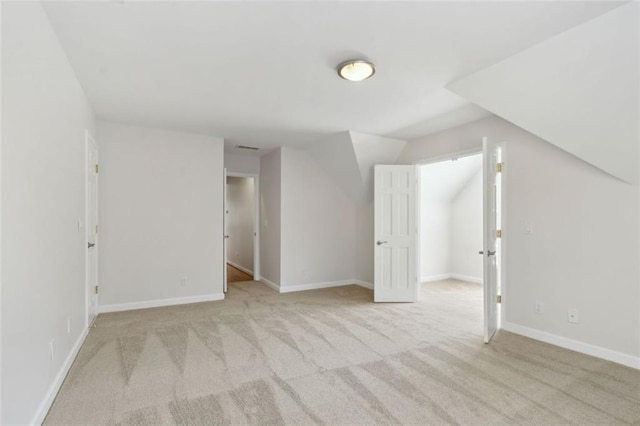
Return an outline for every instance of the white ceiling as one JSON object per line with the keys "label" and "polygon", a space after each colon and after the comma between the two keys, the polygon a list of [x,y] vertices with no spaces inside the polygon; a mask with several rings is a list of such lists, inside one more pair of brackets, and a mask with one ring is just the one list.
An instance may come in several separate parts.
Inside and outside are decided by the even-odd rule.
{"label": "white ceiling", "polygon": [[609,12],[456,82],[449,86],[451,90],[608,173],[629,183],[636,184],[640,180],[638,156],[640,133],[639,121],[640,109],[638,93],[640,78],[640,3],[629,3]]}
{"label": "white ceiling", "polygon": [[453,200],[473,177],[482,170],[482,155],[479,154],[425,165],[420,167],[421,185],[421,200],[424,202],[440,202],[447,203]]}
{"label": "white ceiling", "polygon": [[[410,139],[480,118],[490,114],[443,88],[449,83],[503,59],[620,5],[616,2],[324,2],[49,2],[44,6],[98,117],[107,120],[224,136],[229,152],[239,143],[267,148],[283,145],[303,146],[333,133],[349,130],[397,138]],[[378,68],[375,77],[360,83],[350,83],[337,77],[334,66],[349,58],[363,58],[373,61]]]}

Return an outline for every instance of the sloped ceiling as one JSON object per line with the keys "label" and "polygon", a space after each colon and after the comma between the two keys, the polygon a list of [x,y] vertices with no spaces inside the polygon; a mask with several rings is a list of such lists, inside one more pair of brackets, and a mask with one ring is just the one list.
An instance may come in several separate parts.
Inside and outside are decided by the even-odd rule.
{"label": "sloped ceiling", "polygon": [[[43,5],[98,118],[111,121],[214,135],[225,139],[227,152],[235,152],[238,144],[260,147],[257,156],[281,145],[302,149],[337,132],[352,130],[406,140],[488,115],[479,107],[470,107],[469,101],[445,89],[446,84],[488,66],[615,8],[620,3],[605,1],[126,1],[111,1],[42,1]],[[367,58],[377,65],[375,78],[356,84],[338,78],[335,65],[350,58]]]}
{"label": "sloped ceiling", "polygon": [[631,183],[638,183],[639,108],[638,103],[639,56],[638,27],[638,3],[629,3],[539,44],[498,63],[450,84],[448,89],[622,180]]}
{"label": "sloped ceiling", "polygon": [[370,202],[373,198],[374,184],[374,166],[377,164],[394,164],[402,151],[406,145],[406,141],[395,139],[386,138],[379,136],[366,134],[355,132],[350,132],[353,147],[360,172],[365,193],[363,199]]}
{"label": "sloped ceiling", "polygon": [[430,164],[420,166],[421,192],[422,202],[432,202],[447,203],[452,201],[475,175],[482,170],[482,155],[478,154],[457,159]]}
{"label": "sloped ceiling", "polygon": [[375,164],[394,164],[407,142],[405,141],[355,132],[342,132],[315,144],[309,150],[310,154],[319,165],[334,179],[336,183],[350,198],[359,203],[365,203],[373,200],[373,170]]}

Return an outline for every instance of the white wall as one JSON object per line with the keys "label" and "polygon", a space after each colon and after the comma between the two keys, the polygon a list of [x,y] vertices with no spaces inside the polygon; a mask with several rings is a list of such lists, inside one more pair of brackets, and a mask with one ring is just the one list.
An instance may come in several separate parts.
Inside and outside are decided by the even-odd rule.
{"label": "white wall", "polygon": [[374,227],[375,211],[373,202],[365,205],[358,205],[356,212],[356,238],[355,245],[356,278],[361,281],[368,284],[373,285],[375,268],[374,262],[375,250],[375,242]]}
{"label": "white wall", "polygon": [[[401,155],[401,161],[407,163],[464,150],[479,149],[483,135],[497,141],[507,141],[506,175],[506,221],[504,241],[506,245],[505,315],[506,324],[510,329],[540,338],[552,338],[557,343],[598,354],[627,363],[637,362],[640,355],[640,324],[637,317],[640,307],[640,274],[638,270],[638,239],[639,193],[638,188],[618,180],[498,117],[492,117],[418,140],[410,142]],[[579,309],[580,324],[572,324],[567,321],[567,311],[570,307]],[[536,299],[545,303],[545,314],[535,314],[533,308]],[[526,224],[531,224],[534,232],[531,236],[524,233]]]}
{"label": "white wall", "polygon": [[226,172],[252,174],[260,174],[260,157],[256,156],[243,155],[233,154],[225,152],[224,155],[224,167],[228,170]]}
{"label": "white wall", "polygon": [[458,158],[420,165],[421,217],[420,243],[421,247],[421,282],[453,278],[482,283],[482,257],[477,253],[483,247],[482,212],[482,155],[475,154]]}
{"label": "white wall", "polygon": [[277,285],[280,283],[281,273],[281,162],[282,153],[280,148],[262,157],[260,162],[260,275],[265,279]]}
{"label": "white wall", "polygon": [[254,237],[255,207],[254,178],[232,177],[227,177],[227,203],[226,232],[229,237],[227,240],[227,261],[235,266],[240,266],[243,270],[253,272],[254,268]]}
{"label": "white wall", "polygon": [[[101,288],[99,303],[102,310],[111,309],[111,305],[193,297],[222,297],[224,260],[222,249],[223,227],[223,141],[219,138],[101,122],[97,125],[100,144],[100,249],[99,276]],[[186,285],[181,285],[182,276],[188,277]]]}
{"label": "white wall", "polygon": [[[438,280],[450,277],[452,270],[452,264],[451,260],[452,252],[452,214],[451,203],[447,201],[426,201],[421,204],[420,216],[421,215],[420,261],[421,273],[421,282]],[[423,198],[426,197],[424,185],[421,189]]]}
{"label": "white wall", "polygon": [[[82,341],[86,327],[85,296],[85,229],[79,229],[78,220],[85,220],[85,128],[94,131],[94,118],[90,105],[40,4],[34,2],[6,3],[2,5],[2,177],[2,307],[2,384],[2,424],[25,424],[41,421],[65,373],[74,352],[74,346]],[[49,343],[54,340],[54,359],[50,360]],[[67,318],[71,318],[71,332],[67,333]]]}
{"label": "white wall", "polygon": [[450,265],[453,277],[478,282],[483,281],[483,257],[477,253],[483,248],[483,213],[482,186],[482,168],[473,176],[451,203],[451,230]]}
{"label": "white wall", "polygon": [[333,178],[318,165],[307,151],[282,147],[282,264],[281,287],[339,281],[352,279],[356,276],[355,255],[356,223],[356,203],[338,187]]}

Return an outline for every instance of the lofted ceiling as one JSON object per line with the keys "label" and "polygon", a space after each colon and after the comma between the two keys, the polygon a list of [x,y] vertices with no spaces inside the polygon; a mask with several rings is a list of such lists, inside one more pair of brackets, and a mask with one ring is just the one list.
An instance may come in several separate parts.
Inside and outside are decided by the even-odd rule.
{"label": "lofted ceiling", "polygon": [[480,173],[482,169],[482,154],[478,154],[445,161],[423,165],[420,168],[421,184],[421,198],[423,202],[450,203],[462,190],[476,174]]}
{"label": "lofted ceiling", "polygon": [[[354,131],[408,140],[481,118],[491,114],[444,88],[450,82],[475,72],[619,6],[618,2],[310,2],[151,2],[147,1],[83,2],[45,2],[47,14],[99,119],[215,135],[225,138],[228,152],[238,143],[267,149],[282,145],[302,147],[336,132]],[[373,78],[360,83],[350,83],[337,77],[334,66],[349,58],[364,58],[376,63],[377,71]]]}

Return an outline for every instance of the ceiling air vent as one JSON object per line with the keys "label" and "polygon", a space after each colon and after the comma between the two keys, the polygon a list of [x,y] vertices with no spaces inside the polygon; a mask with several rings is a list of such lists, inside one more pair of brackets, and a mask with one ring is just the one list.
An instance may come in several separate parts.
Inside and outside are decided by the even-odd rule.
{"label": "ceiling air vent", "polygon": [[244,145],[236,145],[236,148],[242,149],[256,151],[260,149],[257,147],[248,146]]}

